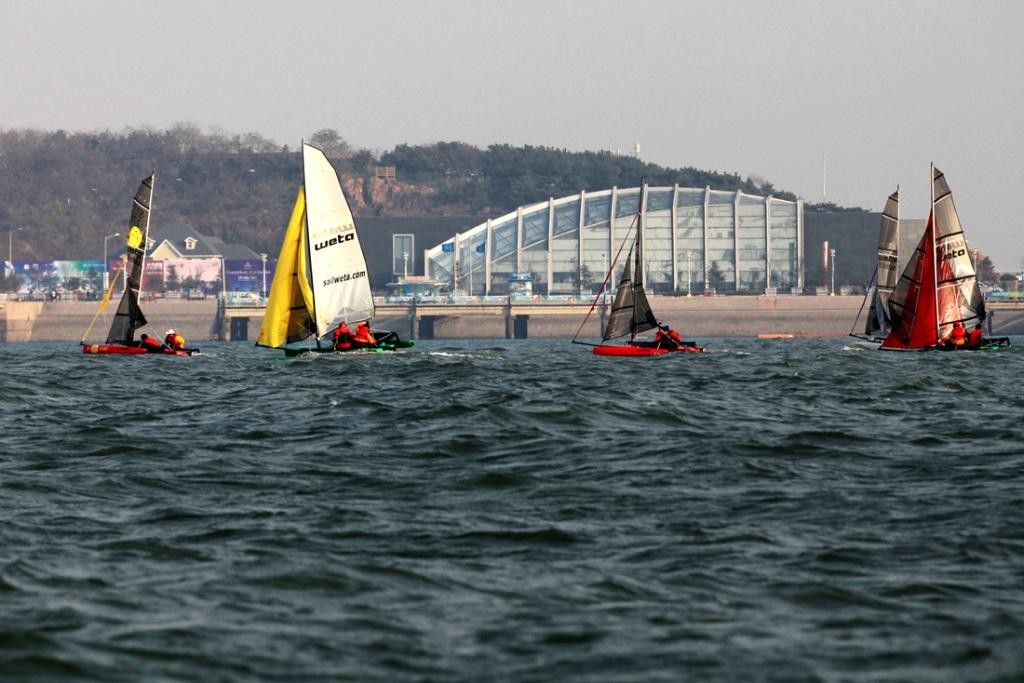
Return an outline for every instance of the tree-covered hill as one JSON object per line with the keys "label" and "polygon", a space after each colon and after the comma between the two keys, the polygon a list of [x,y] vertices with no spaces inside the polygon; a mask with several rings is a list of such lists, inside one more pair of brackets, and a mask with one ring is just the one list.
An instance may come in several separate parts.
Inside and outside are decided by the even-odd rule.
{"label": "tree-covered hill", "polygon": [[[15,259],[95,258],[102,252],[103,236],[125,230],[131,198],[140,180],[155,170],[153,229],[158,234],[161,223],[187,222],[202,232],[268,252],[276,251],[301,178],[300,153],[256,134],[230,135],[181,123],[167,130],[129,129],[123,132],[50,132],[34,130],[0,130],[0,234],[14,229]],[[378,156],[368,150],[351,148],[336,131],[323,129],[310,138],[325,150],[340,173],[355,215],[499,215],[522,205],[588,190],[636,185],[643,175],[651,185],[678,184],[794,198],[792,194],[738,175],[687,168],[673,169],[606,152],[572,152],[542,147],[497,145],[482,149],[456,141],[417,146],[402,144]],[[397,178],[385,180],[374,176],[377,166],[395,166]]]}

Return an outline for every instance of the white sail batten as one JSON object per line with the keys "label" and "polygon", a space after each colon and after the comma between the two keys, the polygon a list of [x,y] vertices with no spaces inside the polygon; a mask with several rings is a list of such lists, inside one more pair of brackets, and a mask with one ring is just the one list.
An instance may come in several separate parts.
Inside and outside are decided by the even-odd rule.
{"label": "white sail batten", "polygon": [[315,308],[315,320],[318,337],[324,337],[335,323],[368,320],[374,316],[374,305],[365,261],[350,209],[342,191],[337,173],[321,150],[303,143],[303,163],[306,198],[306,223],[311,283]]}

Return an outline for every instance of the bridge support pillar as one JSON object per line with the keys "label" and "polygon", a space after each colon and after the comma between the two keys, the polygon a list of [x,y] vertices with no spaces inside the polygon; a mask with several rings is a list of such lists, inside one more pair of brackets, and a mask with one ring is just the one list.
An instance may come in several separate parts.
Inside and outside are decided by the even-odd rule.
{"label": "bridge support pillar", "polygon": [[513,335],[515,339],[528,339],[528,327],[529,315],[515,315],[513,325]]}
{"label": "bridge support pillar", "polygon": [[418,329],[418,339],[429,340],[434,339],[434,328],[436,317],[434,316],[424,316],[419,318]]}
{"label": "bridge support pillar", "polygon": [[229,340],[246,341],[248,340],[248,331],[249,317],[232,317],[230,320],[229,332],[228,334]]}

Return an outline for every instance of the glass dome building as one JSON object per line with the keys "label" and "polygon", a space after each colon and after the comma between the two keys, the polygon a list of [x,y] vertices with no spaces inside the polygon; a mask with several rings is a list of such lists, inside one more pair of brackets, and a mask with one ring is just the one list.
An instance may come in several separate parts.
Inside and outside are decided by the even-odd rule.
{"label": "glass dome building", "polygon": [[[644,246],[644,283],[649,292],[664,294],[798,292],[803,289],[803,203],[730,191],[668,187],[647,187],[645,207],[641,207],[639,224]],[[617,264],[612,284],[616,283],[626,254],[618,257],[637,215],[640,187],[586,192],[530,205],[481,224],[425,251],[426,276],[449,283],[454,292],[475,295],[507,295],[516,283],[529,281],[535,294],[571,295],[592,293],[601,285],[611,263]]]}

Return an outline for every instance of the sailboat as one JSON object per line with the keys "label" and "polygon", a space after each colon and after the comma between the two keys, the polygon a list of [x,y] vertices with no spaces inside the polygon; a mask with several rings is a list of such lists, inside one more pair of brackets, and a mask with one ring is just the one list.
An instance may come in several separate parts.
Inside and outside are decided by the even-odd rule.
{"label": "sailboat", "polygon": [[978,350],[1010,345],[1007,337],[985,339],[981,344],[955,345],[952,340],[955,326],[960,325],[968,329],[984,323],[986,319],[985,305],[960,221],[955,208],[951,191],[943,173],[931,165],[931,208],[924,233],[889,300],[889,312],[892,328],[879,345],[882,350]]}
{"label": "sailboat", "polygon": [[899,278],[898,267],[899,220],[899,187],[888,197],[882,214],[880,231],[877,247],[877,263],[871,286],[865,296],[865,304],[871,298],[863,333],[857,335],[851,331],[851,336],[879,343],[888,335],[892,328],[888,304]]}
{"label": "sailboat", "polygon": [[[98,317],[106,308],[119,278],[115,277],[105,293],[97,312],[81,340],[82,353],[94,355],[133,355],[153,353],[153,349],[148,348],[134,337],[136,330],[148,324],[140,306],[141,289],[150,221],[152,198],[155,174],[151,174],[142,181],[133,199],[129,227],[126,237],[126,254],[124,274],[125,283],[123,292],[105,342],[101,344],[90,344],[85,341]],[[163,355],[189,356],[198,353],[198,349],[172,349],[165,346],[155,351]]]}
{"label": "sailboat", "polygon": [[[640,215],[645,203],[646,185],[642,180],[637,212],[629,230],[634,232],[621,277],[602,336],[602,344],[593,345],[593,354],[607,356],[651,356],[679,352],[700,352],[704,350],[693,341],[666,342],[638,340],[637,335],[659,327],[659,323],[653,312],[643,286],[642,275],[642,238],[640,226]],[[578,337],[605,290],[624,246],[624,241],[603,282],[591,307],[572,340],[573,343],[586,343],[578,341]],[[628,335],[630,340],[624,344],[610,344],[604,343]]]}
{"label": "sailboat", "polygon": [[[281,247],[263,320],[256,345],[283,349],[289,357],[309,352],[337,352],[330,339],[323,339],[340,323],[370,322],[375,311],[368,272],[351,211],[345,198],[336,172],[321,149],[302,143],[303,177]],[[386,351],[413,346],[412,340],[401,340],[394,332],[374,331],[376,345],[358,350]]]}

